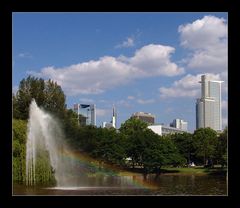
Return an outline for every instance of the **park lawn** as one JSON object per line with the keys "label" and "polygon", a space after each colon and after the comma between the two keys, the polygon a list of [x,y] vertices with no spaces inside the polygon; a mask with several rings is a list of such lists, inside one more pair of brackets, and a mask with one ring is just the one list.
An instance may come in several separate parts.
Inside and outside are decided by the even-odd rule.
{"label": "park lawn", "polygon": [[207,174],[206,169],[201,167],[183,167],[179,168],[175,167],[164,167],[166,168],[162,168],[162,172],[165,173],[177,173],[192,174]]}
{"label": "park lawn", "polygon": [[201,175],[212,174],[223,174],[227,172],[226,168],[223,169],[219,168],[212,168],[210,169],[202,167],[182,167],[178,168],[172,167],[165,167],[161,169],[162,171],[162,173],[169,174],[197,174]]}

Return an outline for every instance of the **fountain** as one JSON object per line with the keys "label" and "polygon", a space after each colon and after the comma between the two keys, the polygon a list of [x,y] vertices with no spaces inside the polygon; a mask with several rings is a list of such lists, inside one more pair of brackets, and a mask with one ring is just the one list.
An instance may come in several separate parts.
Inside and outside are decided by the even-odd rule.
{"label": "fountain", "polygon": [[35,185],[37,181],[36,178],[37,165],[38,165],[37,161],[39,157],[44,154],[48,157],[50,161],[51,173],[54,174],[57,186],[65,186],[69,185],[69,175],[74,173],[73,167],[71,161],[65,161],[63,157],[63,153],[69,151],[69,149],[64,141],[63,134],[56,120],[50,114],[39,108],[33,99],[30,106],[30,111],[28,125],[28,133],[26,147],[26,185]]}
{"label": "fountain", "polygon": [[[26,146],[26,186],[35,186],[42,185],[44,180],[48,181],[43,189],[52,190],[84,190],[99,190],[103,192],[107,190],[123,190],[121,189],[143,188],[137,185],[134,178],[132,180],[132,176],[119,176],[116,171],[110,168],[104,168],[99,165],[99,161],[93,159],[79,152],[75,152],[66,144],[66,140],[64,139],[64,135],[56,118],[37,106],[35,100],[31,100],[28,125],[28,130]],[[48,180],[49,175],[53,176],[56,183],[54,187],[49,185]],[[46,173],[42,178],[42,173]],[[44,168],[48,171],[43,171]],[[41,180],[38,180],[40,176]]]}

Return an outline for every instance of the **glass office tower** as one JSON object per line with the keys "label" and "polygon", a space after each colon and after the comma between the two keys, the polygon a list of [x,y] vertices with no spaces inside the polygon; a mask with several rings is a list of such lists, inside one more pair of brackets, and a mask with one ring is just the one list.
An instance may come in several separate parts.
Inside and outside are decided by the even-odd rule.
{"label": "glass office tower", "polygon": [[196,128],[204,128],[209,127],[217,131],[222,129],[222,122],[221,101],[221,83],[224,81],[219,81],[209,80],[207,76],[202,74],[200,84],[201,82],[201,98],[197,99],[196,106]]}

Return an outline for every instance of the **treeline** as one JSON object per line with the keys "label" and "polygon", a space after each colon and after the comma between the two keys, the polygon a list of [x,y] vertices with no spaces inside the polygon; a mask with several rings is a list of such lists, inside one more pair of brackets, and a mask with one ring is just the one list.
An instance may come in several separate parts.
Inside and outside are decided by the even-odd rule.
{"label": "treeline", "polygon": [[[65,134],[66,142],[76,151],[83,151],[101,162],[108,163],[124,168],[140,168],[145,173],[160,173],[163,166],[184,166],[192,162],[198,165],[205,165],[210,167],[215,164],[219,164],[223,166],[227,164],[227,128],[220,134],[210,128],[198,129],[193,134],[188,133],[160,136],[156,134],[151,130],[147,128],[147,124],[137,119],[130,119],[121,125],[119,130],[114,129],[98,128],[94,126],[78,126],[78,115],[71,110],[66,109],[65,96],[60,86],[50,80],[46,81],[30,76],[26,79],[23,79],[20,83],[19,89],[13,99],[13,180],[20,183],[25,180],[25,168],[27,124],[29,106],[33,97],[38,105],[57,117],[61,123]],[[53,173],[49,164],[49,158],[46,152],[45,157],[39,157],[38,162],[38,182],[41,183],[47,182],[48,183],[54,182]]]}
{"label": "treeline", "polygon": [[134,168],[136,167],[141,168],[144,173],[160,173],[163,166],[187,166],[193,162],[197,165],[203,165],[210,168],[217,164],[223,167],[227,164],[227,128],[220,134],[210,128],[203,128],[196,130],[193,134],[189,133],[182,133],[160,136],[156,134],[151,130],[147,128],[147,124],[139,120],[131,118],[121,125],[119,130],[112,128],[108,129],[104,128],[98,128],[93,126],[77,127],[75,131],[69,138],[71,138],[69,141],[76,150],[84,151],[88,153],[93,157],[104,162],[110,163],[122,167]]}

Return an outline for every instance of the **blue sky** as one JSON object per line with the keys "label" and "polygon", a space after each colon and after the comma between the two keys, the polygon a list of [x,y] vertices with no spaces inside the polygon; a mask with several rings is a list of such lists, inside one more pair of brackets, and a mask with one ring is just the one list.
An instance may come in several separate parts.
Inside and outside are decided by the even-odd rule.
{"label": "blue sky", "polygon": [[208,74],[214,79],[223,81],[222,99],[223,125],[227,125],[227,46],[228,30],[227,13],[186,13],[13,13],[13,91],[16,91],[20,81],[30,75],[55,80],[63,89],[66,96],[68,108],[72,108],[74,103],[95,103],[97,107],[97,123],[98,127],[104,121],[110,121],[113,103],[117,110],[117,126],[129,118],[132,113],[140,111],[153,113],[156,117],[156,122],[168,125],[174,118],[180,118],[188,122],[188,128],[192,133],[195,129],[195,103],[200,94],[200,86],[199,82],[201,74]]}

